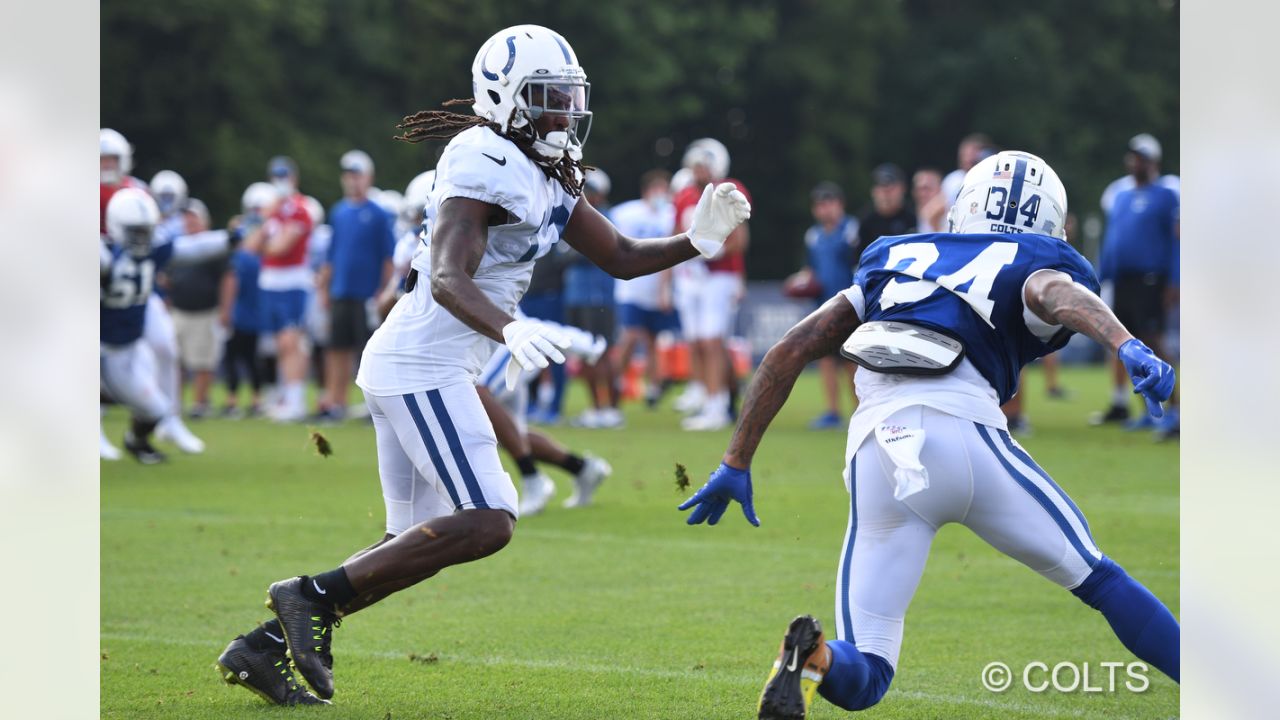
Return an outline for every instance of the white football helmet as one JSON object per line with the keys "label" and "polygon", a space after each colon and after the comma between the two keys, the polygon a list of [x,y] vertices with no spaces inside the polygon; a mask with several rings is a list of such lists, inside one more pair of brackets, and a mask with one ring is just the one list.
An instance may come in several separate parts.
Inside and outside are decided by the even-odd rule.
{"label": "white football helmet", "polygon": [[712,138],[701,138],[690,143],[686,150],[682,159],[682,167],[692,169],[694,165],[702,164],[706,166],[710,172],[713,181],[718,182],[729,176],[730,158],[727,148],[720,142]]}
{"label": "white football helmet", "polygon": [[132,147],[121,133],[112,129],[102,128],[100,132],[100,156],[114,156],[119,158],[118,170],[114,171],[102,171],[100,177],[100,182],[109,185],[116,185],[132,171]]}
{"label": "white football helmet", "polygon": [[1055,171],[1041,158],[1022,151],[1003,151],[981,161],[966,173],[960,192],[948,215],[949,231],[955,233],[1036,233],[1064,239],[1067,198],[1064,187]]}
{"label": "white football helmet", "polygon": [[674,173],[671,178],[670,185],[670,191],[673,195],[690,186],[694,183],[694,179],[693,172],[690,168],[684,167]]}
{"label": "white football helmet", "polygon": [[122,188],[114,193],[107,205],[106,218],[107,235],[112,243],[123,248],[132,255],[139,258],[145,257],[150,254],[155,227],[160,222],[160,212],[155,202],[147,192],[136,188]]}
{"label": "white football helmet", "polygon": [[472,73],[475,114],[499,125],[504,134],[514,128],[532,127],[533,122],[544,115],[560,115],[568,119],[567,131],[556,130],[534,140],[534,146],[538,153],[549,160],[557,161],[566,154],[578,160],[590,129],[589,82],[572,49],[562,36],[547,28],[536,25],[518,25],[501,30],[485,42],[473,60]]}
{"label": "white football helmet", "polygon": [[434,185],[436,170],[430,170],[420,174],[413,179],[405,189],[401,215],[411,226],[422,222],[424,209],[429,200],[430,193]]}
{"label": "white football helmet", "polygon": [[602,170],[598,168],[591,168],[586,171],[584,182],[584,187],[587,189],[604,196],[608,196],[611,190],[611,180],[607,174]]}
{"label": "white football helmet", "polygon": [[180,210],[188,197],[188,189],[185,181],[177,172],[170,170],[161,170],[150,180],[150,189],[159,207],[163,217],[167,217]]}
{"label": "white football helmet", "polygon": [[242,196],[242,211],[246,214],[261,217],[280,199],[281,195],[278,189],[271,183],[259,181],[253,183],[247,187]]}
{"label": "white football helmet", "polygon": [[400,214],[404,200],[403,196],[399,191],[392,189],[382,189],[375,192],[371,192],[369,198],[371,200],[386,212],[396,217]]}

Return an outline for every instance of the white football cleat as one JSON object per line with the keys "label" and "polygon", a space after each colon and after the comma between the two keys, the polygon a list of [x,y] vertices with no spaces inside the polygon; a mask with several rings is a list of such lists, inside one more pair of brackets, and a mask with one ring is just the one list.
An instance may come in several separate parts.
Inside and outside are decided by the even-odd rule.
{"label": "white football cleat", "polygon": [[708,407],[698,414],[684,419],[681,424],[682,429],[686,431],[718,431],[732,426],[732,420],[727,412],[723,410],[713,410]]}
{"label": "white football cleat", "polygon": [[535,515],[541,512],[546,506],[555,492],[555,483],[547,476],[540,472],[536,475],[524,479],[519,505],[519,513],[522,517]]}
{"label": "white football cleat", "polygon": [[685,390],[673,403],[673,408],[678,412],[688,415],[695,414],[699,412],[706,400],[706,393],[703,386],[690,383]]}
{"label": "white football cleat", "polygon": [[112,444],[105,434],[105,431],[100,429],[100,459],[110,461],[117,461],[121,459],[122,455],[121,450]]}
{"label": "white football cleat", "polygon": [[155,437],[159,440],[173,443],[182,451],[189,454],[199,454],[204,452],[205,448],[204,442],[190,431],[176,414],[165,418],[156,426]]}
{"label": "white football cleat", "polygon": [[611,466],[603,459],[593,456],[585,456],[584,461],[584,467],[574,478],[575,488],[571,496],[562,503],[564,508],[578,508],[590,505],[595,491],[598,487],[612,472]]}
{"label": "white football cleat", "polygon": [[604,408],[596,411],[596,423],[594,427],[604,429],[619,429],[625,426],[625,418],[619,409],[615,408]]}

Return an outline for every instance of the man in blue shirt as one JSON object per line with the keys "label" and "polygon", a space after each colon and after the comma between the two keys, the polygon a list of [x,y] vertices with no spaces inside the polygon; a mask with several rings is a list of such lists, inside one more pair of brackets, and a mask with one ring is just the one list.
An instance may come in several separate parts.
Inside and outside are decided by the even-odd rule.
{"label": "man in blue shirt", "polygon": [[[807,267],[821,288],[815,303],[817,307],[851,285],[859,249],[858,220],[846,214],[842,189],[833,182],[821,182],[811,193],[812,213],[816,223],[806,233]],[[810,430],[836,429],[844,424],[840,412],[839,389],[839,376],[842,371],[847,374],[852,398],[854,365],[835,353],[819,359],[818,363],[827,403],[827,411],[810,423]]]}
{"label": "man in blue shirt", "polygon": [[[1131,139],[1125,161],[1134,186],[1115,194],[1100,257],[1100,278],[1111,297],[1111,305],[1118,319],[1151,347],[1161,353],[1166,314],[1175,302],[1179,278],[1179,195],[1175,190],[1158,182],[1161,151],[1158,141],[1150,135],[1142,134]],[[1095,423],[1129,421],[1129,396],[1124,370],[1117,364],[1113,364],[1113,395],[1111,408],[1095,417]],[[1148,413],[1125,426],[1131,429],[1156,428],[1161,438],[1176,434],[1179,426],[1175,395],[1173,405],[1160,423]]]}
{"label": "man in blue shirt", "polygon": [[318,408],[317,420],[337,421],[345,417],[348,390],[353,376],[355,353],[361,349],[369,334],[366,303],[390,278],[395,242],[393,218],[368,197],[373,178],[374,167],[369,155],[359,150],[352,150],[343,155],[340,162],[344,198],[334,205],[329,214],[329,224],[332,230],[326,263],[322,266],[318,283],[322,304],[329,309],[331,325],[325,359],[325,391]]}

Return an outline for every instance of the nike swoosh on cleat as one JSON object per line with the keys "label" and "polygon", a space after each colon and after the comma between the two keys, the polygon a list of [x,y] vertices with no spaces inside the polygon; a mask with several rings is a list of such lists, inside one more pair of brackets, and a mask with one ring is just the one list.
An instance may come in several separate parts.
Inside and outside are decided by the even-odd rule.
{"label": "nike swoosh on cleat", "polygon": [[506,158],[499,159],[487,154],[482,152],[481,154],[488,158],[500,166],[505,166],[507,162]]}
{"label": "nike swoosh on cleat", "polygon": [[323,595],[328,593],[320,587],[313,578],[312,580],[313,586],[318,593]]}
{"label": "nike swoosh on cleat", "polygon": [[788,671],[793,671],[796,669],[798,662],[798,655],[799,649],[795,648],[793,651],[793,656],[787,668]]}
{"label": "nike swoosh on cleat", "polygon": [[278,643],[283,643],[285,642],[284,638],[278,637],[268,632],[263,631],[267,636]]}

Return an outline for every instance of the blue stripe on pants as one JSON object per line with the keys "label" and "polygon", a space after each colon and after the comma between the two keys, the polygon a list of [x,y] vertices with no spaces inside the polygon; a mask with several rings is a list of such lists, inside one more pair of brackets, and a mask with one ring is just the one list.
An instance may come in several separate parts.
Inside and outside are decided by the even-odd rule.
{"label": "blue stripe on pants", "polygon": [[461,499],[451,479],[446,466],[427,425],[417,402],[412,394],[404,394],[403,398],[424,442],[433,465],[444,484],[455,507],[461,506]]}
{"label": "blue stripe on pants", "polygon": [[493,385],[502,375],[511,359],[510,351],[504,347],[496,351],[505,356],[503,360],[498,362],[488,375],[483,378],[481,384],[492,392],[497,392]]}
{"label": "blue stripe on pants", "polygon": [[842,562],[841,603],[840,603],[845,634],[844,640],[853,643],[854,637],[851,618],[850,599],[850,578],[851,558],[856,538],[857,528],[856,487],[856,452],[850,464],[850,518],[848,532],[849,536],[845,548]]}
{"label": "blue stripe on pants", "polygon": [[441,397],[439,390],[431,390],[426,393],[437,420],[440,424],[445,437],[456,464],[463,476],[463,480],[475,508],[486,509],[490,507],[485,500],[477,479],[466,457],[459,437]]}
{"label": "blue stripe on pants", "polygon": [[1092,541],[1092,534],[1087,521],[1080,510],[1070,498],[1030,456],[1013,443],[1012,439],[1007,432],[999,431],[1005,445],[1015,457],[1029,467],[1054,488],[1071,509],[1078,519]]}
{"label": "blue stripe on pants", "polygon": [[1042,506],[1059,527],[1071,544],[1083,558],[1091,569],[1098,563],[1098,558],[1087,550],[1076,532],[1058,508],[1033,481],[1018,471],[1014,467],[998,450],[986,427],[979,423],[974,423],[979,433],[991,452],[1016,482]]}

